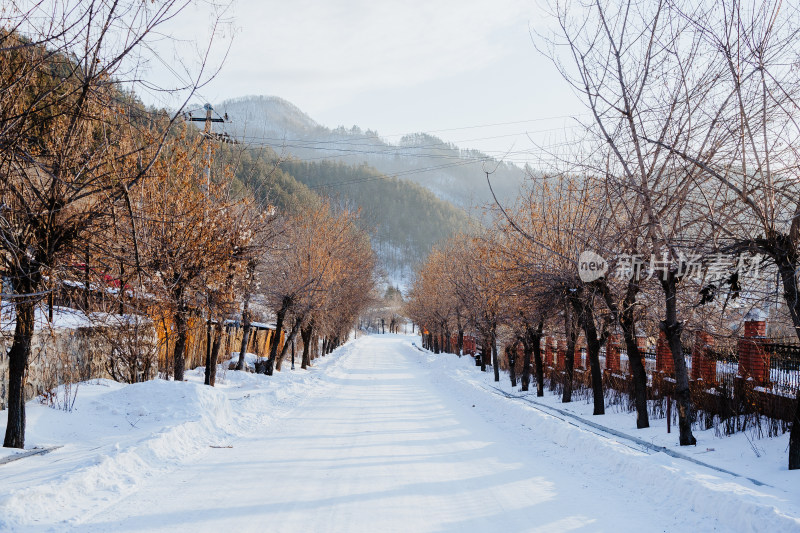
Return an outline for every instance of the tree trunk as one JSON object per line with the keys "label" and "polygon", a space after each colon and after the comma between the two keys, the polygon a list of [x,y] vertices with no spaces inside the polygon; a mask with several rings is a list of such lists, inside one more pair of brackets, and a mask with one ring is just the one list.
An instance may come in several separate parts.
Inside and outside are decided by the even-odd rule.
{"label": "tree trunk", "polygon": [[633,377],[634,391],[634,399],[637,415],[637,429],[649,428],[649,418],[647,406],[647,377],[642,354],[637,343],[634,312],[634,302],[629,300],[626,295],[625,306],[620,317],[620,322],[627,351],[630,369]]}
{"label": "tree trunk", "polygon": [[282,367],[282,363],[284,360],[299,328],[299,321],[295,320],[289,333],[285,340],[280,354],[276,362],[276,370],[281,371]]}
{"label": "tree trunk", "polygon": [[460,314],[457,314],[457,350],[459,357],[463,355],[463,348],[464,332]]}
{"label": "tree trunk", "polygon": [[676,387],[675,395],[678,408],[679,424],[679,442],[680,446],[696,445],[696,440],[692,433],[691,426],[693,418],[693,405],[690,394],[687,364],[683,354],[681,340],[682,323],[677,320],[677,285],[678,281],[673,270],[667,272],[666,279],[662,276],[660,280],[665,298],[665,320],[661,322],[660,327],[665,333],[672,354],[675,372]]}
{"label": "tree trunk", "polygon": [[209,317],[206,324],[206,355],[205,360],[204,385],[210,385],[210,371],[212,344],[212,325],[211,318]]}
{"label": "tree trunk", "polygon": [[521,381],[521,391],[526,392],[529,390],[529,385],[531,376],[530,373],[531,358],[532,352],[532,347],[529,341],[527,333],[528,326],[526,326],[526,331],[520,338],[523,350],[523,365]]}
{"label": "tree trunk", "polygon": [[512,345],[507,345],[505,348],[506,357],[509,365],[509,375],[512,387],[516,387],[517,385],[516,371],[515,367],[516,361],[516,344]]}
{"label": "tree trunk", "polygon": [[491,339],[492,361],[494,377],[495,383],[500,381],[499,373],[498,354],[496,332],[496,325],[493,325],[491,331]]}
{"label": "tree trunk", "polygon": [[[783,252],[779,257],[775,254],[771,254],[775,260],[783,283],[784,291],[784,299],[789,309],[797,337],[800,339],[800,290],[796,273],[798,272],[798,258],[796,252],[796,248],[791,239],[787,239],[787,245],[776,247],[780,250],[789,250],[790,256]],[[798,390],[794,417],[790,433],[789,446],[789,470],[800,469],[800,390]],[[793,223],[793,229],[799,221],[796,217]]]}
{"label": "tree trunk", "polygon": [[311,342],[313,330],[313,321],[311,321],[306,327],[301,330],[301,337],[303,344],[303,350],[301,368],[306,369],[310,366],[311,362]]}
{"label": "tree trunk", "polygon": [[179,311],[175,314],[174,319],[176,330],[176,336],[173,361],[174,369],[174,381],[183,381],[185,368],[185,352],[187,337],[187,327],[185,314],[186,310],[184,306],[180,306]]}
{"label": "tree trunk", "polygon": [[282,306],[276,314],[276,319],[275,340],[271,343],[270,350],[270,355],[266,367],[266,374],[272,376],[276,359],[278,354],[277,351],[284,320],[286,314],[291,304],[291,299],[287,297],[284,297]]}
{"label": "tree trunk", "polygon": [[[24,448],[26,419],[25,414],[25,379],[35,324],[35,303],[28,299],[18,301],[15,305],[16,311],[16,322],[13,342],[8,355],[9,359],[7,423],[3,446],[11,448]],[[18,290],[18,295],[27,292],[34,292],[27,287],[23,290]]]}
{"label": "tree trunk", "polygon": [[562,393],[562,403],[566,403],[571,402],[572,398],[574,371],[574,357],[578,334],[577,316],[580,308],[575,303],[570,301],[578,296],[568,296],[564,306],[565,332],[566,336],[565,369],[565,376],[564,385]]}
{"label": "tree trunk", "polygon": [[88,244],[85,248],[85,258],[84,277],[83,300],[83,311],[88,314],[90,311],[90,268],[89,264],[90,260],[90,254],[89,247]]}
{"label": "tree trunk", "polygon": [[581,300],[577,300],[578,306],[578,318],[585,335],[587,344],[587,350],[590,362],[591,376],[593,395],[594,415],[604,415],[604,403],[602,379],[602,372],[599,359],[600,344],[597,333],[592,307]]}
{"label": "tree trunk", "polygon": [[482,341],[481,354],[481,372],[486,372],[486,358],[492,356],[492,352],[489,348],[489,337],[483,337]]}
{"label": "tree trunk", "polygon": [[218,359],[223,336],[223,324],[221,319],[214,325],[213,332],[213,341],[210,354],[210,358],[207,362],[205,380],[205,385],[215,386],[215,382]]}
{"label": "tree trunk", "polygon": [[638,280],[633,277],[629,280],[624,299],[622,311],[618,309],[610,290],[605,280],[599,280],[598,285],[608,308],[616,321],[620,324],[626,346],[634,387],[634,399],[637,415],[637,429],[649,428],[649,417],[647,409],[647,377],[642,354],[637,343],[636,334],[635,308],[637,295],[640,289]]}
{"label": "tree trunk", "polygon": [[795,411],[790,432],[789,447],[789,460],[788,469],[791,470],[800,469],[800,389],[799,389],[796,396]]}
{"label": "tree trunk", "polygon": [[242,341],[240,345],[239,356],[236,367],[236,370],[244,370],[247,347],[249,343],[251,331],[251,326],[249,318],[249,313],[243,313],[243,332]]}
{"label": "tree trunk", "polygon": [[[125,309],[124,305],[125,305],[125,273],[124,262],[120,260],[119,265],[120,269],[119,282],[119,303],[118,307],[120,316],[124,314]],[[52,309],[52,303],[51,305],[51,311]],[[50,301],[52,302],[52,298]],[[51,321],[52,323],[52,316]]]}
{"label": "tree trunk", "polygon": [[246,349],[249,342],[251,327],[251,314],[249,310],[249,306],[251,295],[251,291],[252,281],[256,264],[255,261],[249,261],[247,267],[244,299],[243,303],[242,320],[243,334],[242,341],[239,353],[239,358],[236,366],[236,370],[243,370],[245,366]]}
{"label": "tree trunk", "polygon": [[540,398],[544,395],[544,361],[542,361],[542,337],[544,334],[544,320],[539,320],[539,325],[534,329],[529,327],[527,333],[529,342],[533,351],[533,363],[536,374],[536,396]]}

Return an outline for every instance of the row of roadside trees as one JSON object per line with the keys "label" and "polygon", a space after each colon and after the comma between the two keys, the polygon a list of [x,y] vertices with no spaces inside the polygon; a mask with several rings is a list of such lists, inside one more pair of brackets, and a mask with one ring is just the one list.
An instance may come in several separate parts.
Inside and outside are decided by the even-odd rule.
{"label": "row of roadside trees", "polygon": [[[633,377],[637,427],[647,427],[646,375],[637,336],[665,336],[674,361],[681,445],[695,444],[691,426],[693,413],[683,341],[693,329],[712,330],[720,338],[735,336],[744,314],[755,308],[769,311],[774,332],[800,341],[800,126],[799,9],[782,2],[670,2],[632,3],[552,4],[553,31],[539,36],[539,48],[551,58],[586,106],[588,119],[579,122],[576,137],[548,152],[549,172],[531,176],[530,185],[515,206],[495,206],[496,223],[481,235],[461,236],[441,246],[419,272],[408,311],[415,321],[444,336],[467,327],[478,334],[496,362],[498,331],[523,347],[525,373],[533,356],[542,393],[540,339],[549,331],[567,339],[565,402],[571,399],[572,365],[575,343],[583,336],[591,369],[595,415],[604,413],[599,355],[603,343],[615,332],[623,337]],[[800,468],[800,425],[794,423],[790,440],[790,468]]]}
{"label": "row of roadside trees", "polygon": [[[310,364],[310,346],[321,338],[326,352],[342,342],[369,298],[375,263],[367,236],[355,227],[356,216],[317,199],[286,213],[254,200],[255,194],[231,188],[235,156],[211,165],[215,153],[221,154],[212,135],[203,134],[185,123],[185,103],[170,111],[143,106],[133,89],[162,90],[141,78],[143,63],[169,23],[187,7],[185,2],[63,2],[47,4],[13,4],[0,11],[0,258],[8,292],[3,295],[4,305],[13,315],[13,338],[9,352],[8,415],[4,446],[24,447],[26,374],[43,303],[65,284],[80,285],[86,294],[101,291],[116,298],[120,325],[163,322],[171,335],[169,372],[175,380],[183,380],[191,324],[204,323],[207,335],[206,383],[212,385],[226,321],[236,320],[244,327],[246,348],[255,303],[275,317],[278,332],[284,330],[284,343],[272,342],[268,374],[281,363],[289,345],[300,335],[305,347],[303,366]],[[142,374],[134,356],[116,368],[119,378],[135,382]],[[201,60],[198,74],[181,92],[189,98],[208,78]],[[97,278],[114,281],[115,291],[97,284]]]}

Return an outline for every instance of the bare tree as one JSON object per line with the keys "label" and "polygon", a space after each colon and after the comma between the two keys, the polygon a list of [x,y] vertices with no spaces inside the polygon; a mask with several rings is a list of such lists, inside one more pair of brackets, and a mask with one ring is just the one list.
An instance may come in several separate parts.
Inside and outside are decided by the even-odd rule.
{"label": "bare tree", "polygon": [[180,115],[182,106],[171,116],[151,115],[128,92],[137,82],[135,68],[130,67],[142,54],[143,43],[185,7],[184,2],[110,2],[98,0],[87,2],[54,2],[51,18],[43,22],[33,5],[28,12],[16,4],[7,6],[0,15],[0,89],[0,194],[4,211],[0,227],[3,267],[14,283],[16,321],[13,345],[10,352],[9,411],[4,446],[23,448],[25,427],[24,382],[34,327],[36,301],[45,295],[44,272],[53,271],[75,251],[83,248],[82,240],[88,229],[109,213],[109,207],[150,173],[171,128]]}
{"label": "bare tree", "polygon": [[[685,114],[692,113],[694,124],[691,136],[675,138],[647,137],[648,142],[679,157],[682,163],[710,178],[715,186],[723,189],[727,194],[717,196],[710,212],[720,236],[713,243],[716,252],[762,254],[774,264],[781,280],[783,294],[796,335],[800,340],[800,283],[797,276],[800,265],[800,186],[797,180],[798,150],[800,143],[800,83],[795,70],[799,60],[800,14],[798,6],[778,1],[737,3],[691,7],[678,3],[670,3],[673,15],[686,21],[708,52],[703,70],[681,78],[683,92],[703,97],[682,101]],[[796,423],[792,426],[789,468],[800,468],[800,429]],[[740,279],[732,277],[726,280],[734,291]],[[678,48],[675,56],[685,62],[686,51]]]}
{"label": "bare tree", "polygon": [[[637,220],[640,211],[645,238],[637,240],[630,254],[650,256],[650,272],[657,277],[663,293],[664,317],[660,325],[667,338],[674,360],[681,446],[696,443],[691,431],[693,411],[689,388],[687,367],[681,344],[682,323],[679,319],[679,285],[686,273],[680,260],[704,238],[696,222],[703,218],[691,209],[690,193],[704,178],[702,173],[688,167],[668,150],[646,139],[678,140],[683,147],[691,136],[694,125],[688,101],[703,97],[704,87],[693,93],[686,93],[683,81],[689,75],[689,69],[702,67],[700,40],[685,19],[675,16],[664,3],[642,4],[630,1],[617,6],[600,2],[581,10],[570,11],[557,3],[552,10],[559,29],[547,42],[553,46],[547,50],[564,77],[581,95],[593,118],[585,127],[589,137],[584,141],[597,147],[591,160],[581,162],[593,175],[604,176],[618,195],[634,193],[637,199],[631,220]],[[562,62],[555,47],[565,46],[570,63]]]}

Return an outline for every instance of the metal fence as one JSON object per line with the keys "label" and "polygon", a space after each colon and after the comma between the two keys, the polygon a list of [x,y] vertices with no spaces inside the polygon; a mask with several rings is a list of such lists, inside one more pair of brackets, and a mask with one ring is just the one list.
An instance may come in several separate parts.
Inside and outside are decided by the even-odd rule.
{"label": "metal fence", "polygon": [[[771,392],[785,396],[794,397],[800,387],[800,345],[766,342],[763,345],[766,353],[770,355],[770,383],[764,384],[762,388]],[[724,350],[711,350],[708,355],[716,360],[716,376],[719,387],[728,391],[733,391],[735,378],[739,375],[739,357],[735,348]],[[650,376],[656,371],[656,360],[657,356],[654,350],[642,350],[646,373]],[[628,374],[630,370],[626,351],[621,351],[621,373]],[[693,361],[691,345],[683,347],[690,373]],[[600,351],[601,367],[605,369],[605,348]]]}
{"label": "metal fence", "polygon": [[773,343],[768,343],[764,345],[766,350],[770,355],[770,380],[773,392],[783,395],[794,396],[800,386],[800,345],[783,344]]}

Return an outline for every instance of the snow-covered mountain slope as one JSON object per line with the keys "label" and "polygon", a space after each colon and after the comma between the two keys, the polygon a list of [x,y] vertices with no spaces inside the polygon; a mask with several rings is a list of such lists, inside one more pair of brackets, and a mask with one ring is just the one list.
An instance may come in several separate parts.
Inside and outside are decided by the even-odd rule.
{"label": "snow-covered mountain slope", "polygon": [[415,182],[434,192],[439,198],[468,209],[479,207],[493,200],[486,182],[485,169],[491,169],[493,188],[503,202],[512,202],[525,180],[525,171],[516,165],[501,163],[476,150],[463,150],[432,135],[420,133],[406,135],[397,142],[389,142],[376,131],[355,126],[348,128],[341,126],[331,129],[321,125],[288,101],[274,96],[251,96],[224,101],[216,107],[220,114],[227,113],[231,121],[226,128],[239,139],[251,145],[267,145],[279,153],[287,154],[302,160],[334,159],[352,165],[368,164],[384,174]]}

